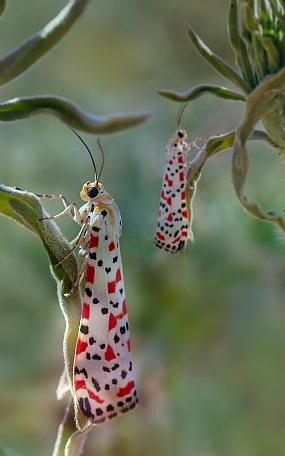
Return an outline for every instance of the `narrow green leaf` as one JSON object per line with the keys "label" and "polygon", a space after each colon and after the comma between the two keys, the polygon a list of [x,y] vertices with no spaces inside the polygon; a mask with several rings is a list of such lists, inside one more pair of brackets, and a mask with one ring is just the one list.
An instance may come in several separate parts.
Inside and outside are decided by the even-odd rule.
{"label": "narrow green leaf", "polygon": [[[254,69],[258,77],[258,81],[262,81],[267,74],[270,73],[267,59],[265,50],[260,41],[256,36],[255,32],[262,34],[262,28],[256,20],[253,13],[251,9],[247,3],[243,3],[241,9],[242,19],[243,17],[242,23],[244,28],[243,32],[243,36],[247,39],[251,56],[252,65],[254,65]],[[247,32],[246,34],[245,29]]]}
{"label": "narrow green leaf", "polygon": [[64,456],[80,456],[82,453],[83,449],[87,436],[87,432],[91,430],[93,427],[89,422],[89,425],[82,431],[77,431],[72,435],[70,437],[67,442],[64,452]]}
{"label": "narrow green leaf", "polygon": [[64,365],[64,369],[59,381],[59,383],[56,392],[56,396],[58,400],[61,400],[66,394],[70,392],[70,386],[68,380],[65,366]]}
{"label": "narrow green leaf", "polygon": [[71,400],[66,408],[63,419],[59,426],[55,444],[53,451],[52,456],[63,456],[65,447],[68,440],[71,435],[76,431],[76,427],[74,419],[73,401]]}
{"label": "narrow green leaf", "polygon": [[260,41],[254,33],[253,33],[251,37],[252,41],[251,47],[252,49],[252,53],[253,57],[252,57],[254,64],[256,73],[258,77],[259,82],[263,80],[270,72],[269,71],[268,63],[266,53]]}
{"label": "narrow green leaf", "polygon": [[7,83],[24,72],[40,58],[44,55],[56,44],[62,39],[82,13],[89,3],[89,0],[73,0],[69,2],[56,17],[40,31],[22,43],[14,50],[0,60],[0,85]]}
{"label": "narrow green leaf", "polygon": [[192,228],[193,221],[194,219],[194,212],[193,207],[194,199],[196,195],[198,183],[200,179],[202,174],[200,170],[200,172],[196,172],[195,168],[190,164],[188,172],[191,168],[191,173],[187,174],[186,181],[187,179],[188,184],[186,188],[186,197],[188,213],[188,221],[189,225],[188,238],[190,242],[194,242],[194,234]]}
{"label": "narrow green leaf", "polygon": [[151,115],[151,112],[117,113],[105,116],[95,116],[85,111],[76,104],[64,98],[47,95],[48,96],[27,97],[17,98],[0,103],[0,121],[4,122],[8,122],[27,118],[44,113],[55,116],[68,125],[76,129],[99,135],[113,133],[134,127],[148,120]]}
{"label": "narrow green leaf", "polygon": [[186,92],[181,92],[181,93],[173,91],[167,90],[156,90],[159,95],[170,100],[177,102],[187,102],[192,101],[206,93],[217,96],[217,97],[230,100],[239,101],[246,101],[246,97],[243,95],[220,86],[209,85],[203,84],[205,85],[199,85]]}
{"label": "narrow green leaf", "polygon": [[261,27],[254,16],[251,9],[247,3],[243,3],[241,11],[243,15],[243,21],[247,29],[250,33],[253,33],[254,31],[261,32]]}
{"label": "narrow green leaf", "polygon": [[252,68],[249,56],[247,47],[243,39],[240,34],[239,30],[239,26],[238,5],[237,0],[231,0],[228,17],[228,30],[230,41],[232,46],[235,51],[236,57],[236,61],[242,73],[244,79],[248,82],[252,89],[256,86],[257,82]]}
{"label": "narrow green leaf", "polygon": [[273,15],[269,0],[259,0],[258,6],[259,8],[259,14],[261,21],[262,27],[264,31],[272,29],[274,25],[273,22]]}
{"label": "narrow green leaf", "polygon": [[79,456],[82,452],[83,448],[87,435],[87,431],[91,429],[93,425],[87,425],[86,429],[82,432],[77,430],[74,418],[73,401],[71,401],[67,407],[62,421],[59,427],[55,444],[52,456]]}
{"label": "narrow green leaf", "polygon": [[198,36],[190,26],[186,23],[187,32],[190,39],[192,43],[200,55],[220,74],[232,82],[238,87],[246,94],[251,93],[251,88],[247,81],[246,81],[229,65],[222,59],[217,55],[210,50]]}
{"label": "narrow green leaf", "polygon": [[276,73],[280,68],[280,62],[278,50],[276,48],[271,38],[263,36],[260,33],[256,32],[254,34],[256,37],[260,42],[266,52],[268,60],[268,68],[269,66],[270,73]]}
{"label": "narrow green leaf", "polygon": [[0,0],[0,17],[3,16],[4,12],[5,9],[7,4],[6,0]]}
{"label": "narrow green leaf", "polygon": [[193,200],[195,196],[196,191],[196,187],[200,178],[203,168],[207,160],[220,152],[230,148],[233,146],[235,134],[235,131],[234,131],[221,135],[214,136],[208,139],[205,144],[201,147],[190,164],[187,174],[187,180],[189,187],[187,191],[187,201],[189,206],[190,214],[190,221],[192,224],[193,213],[192,208]]}

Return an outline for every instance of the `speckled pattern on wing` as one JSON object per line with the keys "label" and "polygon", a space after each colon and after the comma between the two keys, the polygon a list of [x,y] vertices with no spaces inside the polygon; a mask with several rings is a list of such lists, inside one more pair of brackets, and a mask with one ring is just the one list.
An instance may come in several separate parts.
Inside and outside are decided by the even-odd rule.
{"label": "speckled pattern on wing", "polygon": [[154,242],[155,246],[168,252],[172,253],[176,253],[183,248],[187,241],[189,232],[189,228],[188,213],[186,199],[186,165],[188,161],[187,154],[189,146],[185,140],[188,137],[186,131],[178,129],[175,133],[169,140],[166,146],[166,162],[162,188],[159,208],[158,219]]}
{"label": "speckled pattern on wing", "polygon": [[80,408],[89,421],[94,424],[98,424],[115,417],[134,408],[138,402],[131,352],[128,318],[119,241],[122,230],[121,216],[118,207],[110,195],[106,193],[102,184],[98,183],[86,183],[81,192],[81,198],[88,202],[79,209],[82,226],[86,221],[86,217],[90,217],[86,230],[80,245],[79,256],[85,258],[85,277],[84,300],[74,362],[74,389]]}

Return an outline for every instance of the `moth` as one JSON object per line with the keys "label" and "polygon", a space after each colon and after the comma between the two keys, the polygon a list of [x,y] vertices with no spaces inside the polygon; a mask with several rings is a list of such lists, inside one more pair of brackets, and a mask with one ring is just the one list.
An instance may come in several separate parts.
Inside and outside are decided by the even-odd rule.
{"label": "moth", "polygon": [[[138,403],[138,399],[131,350],[128,316],[119,239],[122,233],[122,222],[119,208],[110,194],[105,191],[104,187],[99,181],[103,165],[98,176],[93,155],[81,137],[73,130],[86,148],[91,158],[95,174],[95,182],[85,182],[79,196],[86,203],[79,209],[75,203],[69,204],[63,195],[38,195],[47,198],[60,198],[64,205],[64,210],[59,214],[48,218],[54,220],[68,213],[81,227],[75,244],[68,255],[58,263],[61,263],[79,246],[78,255],[83,261],[76,287],[84,276],[84,297],[74,361],[74,369],[73,388],[80,408],[88,420],[94,424],[99,424],[116,417],[133,409]],[[104,164],[104,154],[98,139],[98,144],[101,150]]]}

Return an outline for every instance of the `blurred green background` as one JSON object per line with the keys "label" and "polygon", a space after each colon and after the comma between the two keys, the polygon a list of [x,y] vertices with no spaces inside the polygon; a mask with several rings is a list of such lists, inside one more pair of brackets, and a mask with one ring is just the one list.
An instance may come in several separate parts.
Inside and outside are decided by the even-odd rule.
{"label": "blurred green background", "polygon": [[[176,116],[179,105],[156,96],[155,88],[162,88],[185,91],[197,84],[210,83],[234,88],[207,66],[195,52],[186,36],[184,22],[188,21],[215,52],[234,66],[234,56],[227,39],[226,25],[228,2],[224,0],[124,0],[93,0],[84,14],[61,43],[21,78],[4,87],[1,92],[2,101],[18,96],[53,94],[69,98],[94,114],[102,115],[122,111],[152,110],[152,119],[140,128],[102,138],[106,161],[101,181],[120,207],[123,221],[121,244],[131,332],[133,355],[140,398],[140,407],[125,416],[90,431],[84,452],[86,456],[280,456],[285,454],[285,386],[284,238],[274,227],[250,218],[239,205],[231,185],[231,151],[226,151],[207,163],[200,181],[194,206],[195,214],[194,224],[195,244],[189,244],[186,251],[175,257],[154,249],[153,243],[164,165],[164,146],[176,127]],[[47,257],[38,239],[13,221],[0,217],[1,361],[0,437],[7,450],[5,456],[51,456],[58,425],[62,418],[66,402],[56,402],[55,392],[62,369],[62,342],[64,323],[57,301],[55,283],[51,277]],[[39,193],[59,193],[80,204],[79,192],[84,182],[94,179],[88,154],[70,130],[53,117],[40,116],[26,121],[1,125],[1,180],[5,185],[16,186]],[[284,166],[276,151],[260,143],[250,145],[251,169],[246,195],[257,200],[266,208],[282,213],[284,209]],[[59,12],[66,1],[11,0],[1,25],[1,55],[41,28]],[[243,115],[245,105],[206,96],[190,104],[184,113],[181,126],[187,130],[190,138],[226,132],[236,127]],[[79,228],[68,216],[59,220],[59,225],[68,239],[76,237]],[[61,211],[60,201],[44,201],[45,206],[52,215]],[[100,162],[95,136],[82,134]]]}

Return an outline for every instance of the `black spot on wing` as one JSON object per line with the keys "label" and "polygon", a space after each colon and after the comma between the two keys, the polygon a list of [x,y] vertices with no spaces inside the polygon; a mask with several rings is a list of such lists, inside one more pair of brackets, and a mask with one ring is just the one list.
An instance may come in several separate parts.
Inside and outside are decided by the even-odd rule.
{"label": "black spot on wing", "polygon": [[95,416],[92,414],[91,409],[90,403],[88,398],[80,398],[78,402],[80,407],[80,408],[85,416],[92,421],[95,419]]}
{"label": "black spot on wing", "polygon": [[89,297],[93,296],[92,295],[92,290],[91,292],[90,288],[86,287],[85,290],[86,295]]}
{"label": "black spot on wing", "polygon": [[92,377],[92,383],[96,391],[98,392],[102,389],[101,388],[98,382],[95,378]]}
{"label": "black spot on wing", "polygon": [[80,332],[86,335],[89,333],[89,327],[86,325],[81,325],[80,330]]}
{"label": "black spot on wing", "polygon": [[99,354],[94,354],[92,357],[92,359],[100,361],[101,360],[101,356],[97,355]]}

